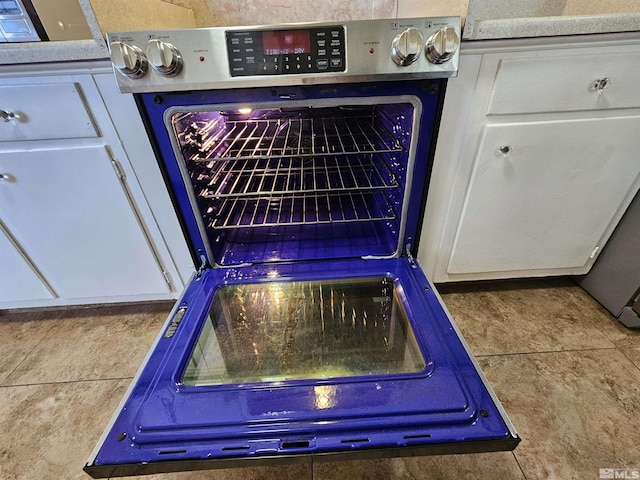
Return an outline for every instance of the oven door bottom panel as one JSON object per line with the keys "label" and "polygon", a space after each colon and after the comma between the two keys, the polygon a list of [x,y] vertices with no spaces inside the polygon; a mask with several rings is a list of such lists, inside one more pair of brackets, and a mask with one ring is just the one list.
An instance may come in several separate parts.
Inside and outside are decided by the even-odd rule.
{"label": "oven door bottom panel", "polygon": [[423,272],[404,258],[316,262],[206,270],[191,282],[174,310],[84,470],[96,478],[127,475],[260,464],[266,461],[297,461],[313,455],[329,458],[414,455],[509,450],[520,440]]}

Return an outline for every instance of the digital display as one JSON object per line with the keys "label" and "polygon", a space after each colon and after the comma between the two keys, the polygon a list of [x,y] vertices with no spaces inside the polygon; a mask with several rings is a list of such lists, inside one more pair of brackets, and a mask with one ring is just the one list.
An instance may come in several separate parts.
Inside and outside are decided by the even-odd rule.
{"label": "digital display", "polygon": [[263,51],[264,55],[272,55],[295,54],[309,53],[311,49],[311,45],[310,34],[308,30],[293,30],[291,31],[274,31],[262,33],[263,47]]}

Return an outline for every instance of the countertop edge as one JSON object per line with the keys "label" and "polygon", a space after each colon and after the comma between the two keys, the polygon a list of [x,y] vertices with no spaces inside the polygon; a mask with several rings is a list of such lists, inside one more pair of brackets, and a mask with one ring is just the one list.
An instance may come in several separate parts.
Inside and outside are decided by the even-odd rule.
{"label": "countertop edge", "polygon": [[600,15],[544,17],[502,19],[467,19],[463,34],[463,40],[482,40],[516,38],[541,37],[591,34],[606,33],[631,32],[640,31],[640,13],[620,13],[622,14]]}

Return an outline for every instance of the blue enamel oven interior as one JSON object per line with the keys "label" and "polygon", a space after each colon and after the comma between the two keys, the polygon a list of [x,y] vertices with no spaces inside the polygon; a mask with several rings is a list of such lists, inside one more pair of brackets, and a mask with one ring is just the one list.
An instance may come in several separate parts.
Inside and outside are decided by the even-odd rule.
{"label": "blue enamel oven interior", "polygon": [[[307,455],[386,456],[512,450],[519,441],[501,407],[419,266],[404,255],[406,245],[414,245],[421,216],[443,85],[440,81],[397,82],[139,95],[137,99],[155,144],[157,154],[196,260],[203,255],[212,264],[193,279],[175,307],[86,470],[96,477],[214,468],[273,461],[294,461]],[[374,151],[353,152],[336,138],[324,144],[327,151],[308,156],[304,150],[318,138],[332,137],[307,125],[339,116],[343,128],[373,128],[383,139],[362,143]],[[238,119],[243,127],[259,129],[259,122],[275,123],[275,132],[297,125],[300,146],[293,154],[274,137],[265,146],[262,135],[248,134],[240,146],[214,140],[235,128]],[[341,209],[353,221],[325,216],[332,209],[308,208],[306,200],[320,201],[323,195],[338,197],[338,206],[363,194],[362,206]],[[253,171],[271,179],[264,189],[256,187]],[[385,215],[384,219],[359,221],[359,215]],[[261,152],[263,148],[280,149],[273,159]],[[268,199],[267,206],[259,206],[257,199]],[[289,211],[289,217],[280,222],[282,211]],[[345,171],[354,176],[346,184]],[[339,179],[339,189],[328,188]],[[232,210],[241,201],[239,213]]]}
{"label": "blue enamel oven interior", "polygon": [[160,95],[141,95],[142,103],[152,127],[164,167],[196,259],[205,254],[210,264],[225,266],[251,263],[371,257],[393,257],[401,254],[417,233],[431,143],[442,86],[440,81],[389,84],[291,87],[283,91],[261,89],[183,93]]}
{"label": "blue enamel oven interior", "polygon": [[[291,461],[309,454],[331,454],[334,458],[372,454],[377,456],[512,450],[519,441],[506,423],[500,408],[480,376],[474,364],[421,270],[403,258],[329,261],[207,269],[200,278],[191,283],[162,331],[144,368],[134,382],[89,471],[97,477],[233,466],[272,460]],[[230,383],[208,381],[201,385],[188,385],[183,380],[205,323],[220,290],[259,284],[258,290],[277,286],[282,282],[319,282],[334,283],[336,278],[367,285],[367,295],[372,281],[383,280],[386,285],[392,284],[420,350],[421,362],[409,362],[413,366],[406,372],[378,372],[322,378],[291,378]],[[243,361],[251,363],[255,355]],[[279,342],[286,345],[286,336]]]}

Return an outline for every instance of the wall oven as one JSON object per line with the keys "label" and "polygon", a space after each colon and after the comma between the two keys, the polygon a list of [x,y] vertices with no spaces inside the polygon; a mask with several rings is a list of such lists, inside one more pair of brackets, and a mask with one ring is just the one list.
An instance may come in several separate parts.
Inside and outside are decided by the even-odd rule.
{"label": "wall oven", "polygon": [[134,93],[178,213],[197,268],[84,469],[95,478],[284,461],[301,461],[313,456],[336,458],[513,450],[520,440],[438,295],[414,259],[447,77],[457,74],[460,18],[408,19],[108,34],[117,82],[122,91]]}

